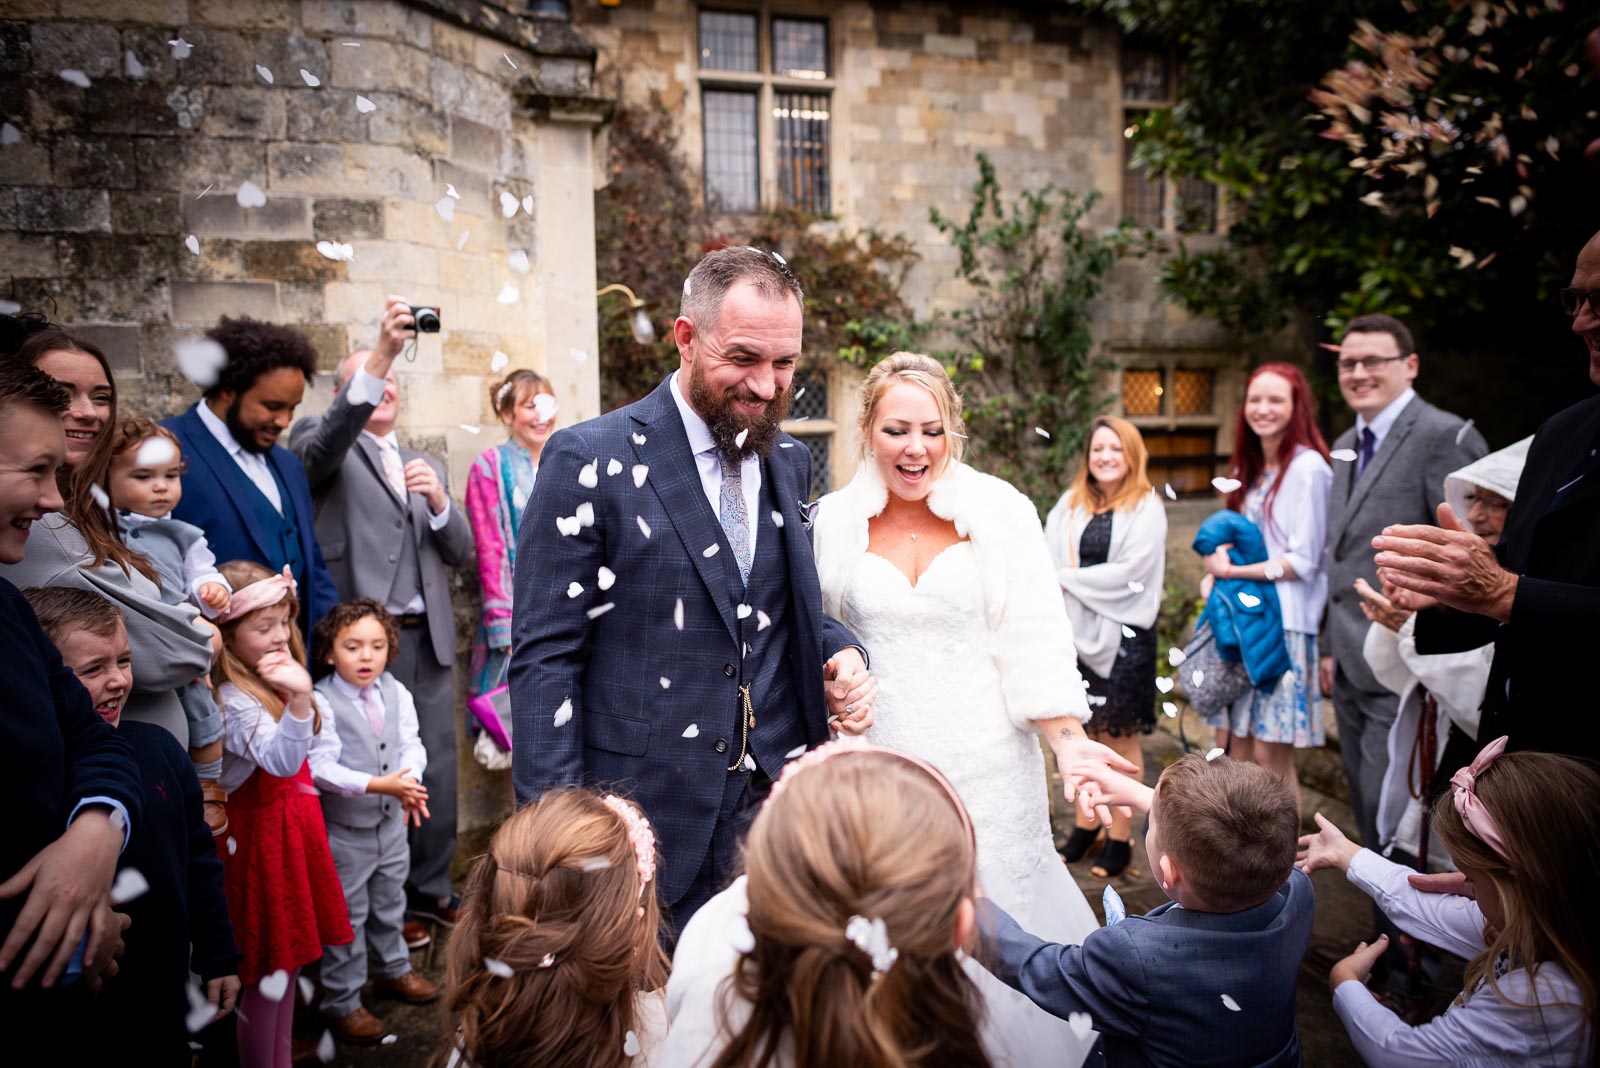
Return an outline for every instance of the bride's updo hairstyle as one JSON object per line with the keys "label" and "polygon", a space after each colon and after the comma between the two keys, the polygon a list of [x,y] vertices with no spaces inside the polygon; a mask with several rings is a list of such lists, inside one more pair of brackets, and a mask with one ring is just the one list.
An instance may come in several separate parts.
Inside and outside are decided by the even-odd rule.
{"label": "bride's updo hairstyle", "polygon": [[459,921],[448,940],[444,1038],[433,1063],[448,1064],[453,1053],[472,1066],[537,1065],[546,1068],[621,1068],[633,1060],[625,1051],[627,1033],[640,1029],[635,994],[664,986],[669,964],[658,943],[659,912],[653,875],[658,863],[652,835],[637,808],[620,799],[572,788],[550,790],[512,815],[499,828],[469,877]]}
{"label": "bride's updo hairstyle", "polygon": [[749,923],[754,946],[741,956],[723,991],[723,1028],[728,1029],[726,1005],[733,994],[750,1005],[752,1014],[716,1057],[715,1068],[761,1068],[776,1063],[781,1047],[792,1047],[794,1068],[898,1068],[990,1065],[979,1038],[980,998],[956,955],[958,917],[975,892],[975,848],[969,824],[952,789],[930,768],[888,751],[834,744],[794,761],[754,823],[745,848]]}
{"label": "bride's updo hairstyle", "polygon": [[[901,351],[884,358],[873,367],[863,383],[858,427],[859,447],[863,459],[868,454],[879,401],[887,389],[898,382],[908,382],[926,389],[933,397],[943,425],[947,442],[946,467],[962,460],[967,439],[966,428],[962,415],[962,401],[942,365],[931,357],[923,354]],[[944,474],[940,469],[933,477]]]}

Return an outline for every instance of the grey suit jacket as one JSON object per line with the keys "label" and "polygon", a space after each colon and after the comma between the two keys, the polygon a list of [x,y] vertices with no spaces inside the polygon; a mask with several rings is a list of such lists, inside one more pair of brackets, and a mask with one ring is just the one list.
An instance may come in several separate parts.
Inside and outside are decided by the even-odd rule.
{"label": "grey suit jacket", "polygon": [[[1405,406],[1358,480],[1355,462],[1336,463],[1331,489],[1327,538],[1329,594],[1324,654],[1333,656],[1347,678],[1361,691],[1386,692],[1364,661],[1363,646],[1369,623],[1360,610],[1360,599],[1352,587],[1358,577],[1377,587],[1372,539],[1390,524],[1436,524],[1436,508],[1444,499],[1444,476],[1487,454],[1487,444],[1480,433],[1457,416],[1435,407],[1417,395]],[[1360,451],[1354,425],[1336,439],[1332,448]]]}
{"label": "grey suit jacket", "polygon": [[[371,404],[351,405],[342,390],[322,416],[301,418],[294,426],[289,446],[306,468],[314,503],[316,532],[331,577],[342,598],[365,596],[384,602],[392,585],[400,548],[396,539],[405,528],[403,507],[411,512],[411,533],[416,540],[430,638],[437,661],[446,666],[454,665],[455,625],[447,567],[468,564],[473,548],[471,532],[460,504],[452,500],[448,522],[437,532],[431,530],[425,497],[411,493],[403,505],[388,486],[378,445],[360,434],[375,407]],[[401,446],[402,462],[422,457],[434,468],[448,493],[447,471],[440,460]]]}

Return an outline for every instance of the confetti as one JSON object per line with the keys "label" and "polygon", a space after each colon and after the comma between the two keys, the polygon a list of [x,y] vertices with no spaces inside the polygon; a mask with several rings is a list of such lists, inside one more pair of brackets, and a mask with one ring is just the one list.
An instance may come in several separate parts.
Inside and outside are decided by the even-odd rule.
{"label": "confetti", "polygon": [[579,583],[574,581],[569,584],[566,592],[569,599],[574,599],[582,595],[584,587]]}
{"label": "confetti", "polygon": [[1175,667],[1181,665],[1187,659],[1187,655],[1182,649],[1175,647],[1170,647],[1168,653],[1169,664]]}
{"label": "confetti", "polygon": [[631,476],[636,488],[642,488],[648,476],[649,470],[649,466],[642,464],[635,464],[631,470]]}
{"label": "confetti", "polygon": [[1351,449],[1338,449],[1330,452],[1329,457],[1335,461],[1346,462],[1354,462],[1358,457],[1357,451]]}
{"label": "confetti", "polygon": [[[1068,1019],[1069,1027],[1079,1039],[1085,1039],[1093,1029],[1092,1017],[1088,1013],[1074,1012],[1069,1015]],[[1111,924],[1108,916],[1108,926]],[[1111,887],[1107,887],[1108,892]]]}
{"label": "confetti", "polygon": [[497,373],[503,370],[509,364],[509,358],[503,351],[495,350],[491,358],[490,367],[491,372]]}
{"label": "confetti", "polygon": [[537,417],[542,422],[548,422],[554,418],[558,409],[558,402],[553,395],[546,393],[540,393],[534,398],[533,403]]}
{"label": "confetti", "polygon": [[651,527],[642,516],[636,516],[636,523],[642,535],[648,540],[651,536]]}
{"label": "confetti", "polygon": [[104,489],[99,484],[90,484],[89,489],[91,496],[97,505],[103,509],[109,510],[111,506],[110,500]]}
{"label": "confetti", "polygon": [[1245,591],[1240,590],[1236,596],[1241,605],[1248,609],[1252,609],[1257,607],[1262,603],[1260,598]]}
{"label": "confetti", "polygon": [[703,556],[708,559],[714,556],[719,552],[720,548],[718,544],[714,543],[701,552]]}
{"label": "confetti", "polygon": [[269,85],[274,84],[274,76],[271,70],[261,64],[256,64],[255,68],[259,76]]}
{"label": "confetti", "polygon": [[1109,884],[1103,889],[1102,900],[1103,910],[1106,917],[1106,927],[1113,926],[1126,918],[1126,907],[1114,887]]}
{"label": "confetti", "polygon": [[130,867],[119,871],[110,890],[110,901],[112,905],[121,905],[141,897],[149,890],[148,881],[138,870]]}
{"label": "confetti", "polygon": [[575,512],[575,516],[581,527],[588,527],[593,526],[595,521],[593,504],[589,502],[584,502],[579,504]]}
{"label": "confetti", "polygon": [[1270,560],[1265,563],[1263,570],[1264,576],[1268,581],[1276,581],[1284,576],[1285,572],[1283,565],[1276,560]]}
{"label": "confetti", "polygon": [[507,191],[502,191],[499,196],[499,201],[500,207],[503,217],[509,219],[515,215],[519,206],[517,198],[511,193]]}
{"label": "confetti", "polygon": [[1122,625],[1121,629],[1122,635],[1126,638],[1131,640],[1137,638],[1137,634],[1134,629],[1126,625]]}
{"label": "confetti", "polygon": [[1231,1011],[1236,1012],[1241,1011],[1240,1007],[1236,1001],[1228,994],[1222,994],[1221,999],[1224,1006]]}
{"label": "confetti", "polygon": [[209,1002],[204,992],[192,985],[185,985],[190,1008],[185,1017],[186,1028],[191,1033],[195,1033],[209,1025],[217,1015],[217,1007]]}
{"label": "confetti", "polygon": [[870,919],[857,915],[849,918],[845,930],[846,938],[871,959],[874,973],[884,973],[893,966],[899,952],[890,945],[884,920],[880,917]]}
{"label": "confetti", "polygon": [[507,264],[513,269],[523,274],[529,273],[531,267],[527,251],[516,249],[507,253]]}
{"label": "confetti", "polygon": [[1178,499],[1175,491],[1169,482],[1164,485],[1164,492],[1168,499],[1174,501]]}
{"label": "confetti", "polygon": [[321,86],[321,80],[306,69],[302,68],[298,71],[307,86],[315,88]]}
{"label": "confetti", "polygon": [[582,363],[587,359],[588,353],[584,348],[572,347],[569,350],[569,357],[576,363]]}
{"label": "confetti", "polygon": [[598,481],[598,458],[582,466],[578,475],[578,483],[585,488],[596,488]]}
{"label": "confetti", "polygon": [[214,183],[210,184],[198,194],[197,194],[195,199],[197,200],[202,198],[214,188]]}
{"label": "confetti", "polygon": [[446,196],[456,200],[460,200],[460,195],[452,183],[447,183]]}
{"label": "confetti", "polygon": [[10,123],[0,124],[0,146],[9,146],[19,143],[22,139],[22,135],[19,129]]}
{"label": "confetti", "polygon": [[692,739],[697,737],[699,733],[698,724],[690,724],[682,733],[681,737],[688,739]]}
{"label": "confetti", "polygon": [[398,1036],[392,1032],[385,1035],[380,1039],[379,1044],[383,1046],[394,1045],[398,1040]]}
{"label": "confetti", "polygon": [[1197,669],[1191,675],[1192,684],[1197,688],[1203,685],[1205,674],[1203,670]]}
{"label": "confetti", "polygon": [[1144,592],[1146,588],[1144,584],[1136,580],[1130,580],[1127,585],[1130,590],[1136,594],[1140,594]]}
{"label": "confetti", "polygon": [[609,590],[614,584],[616,580],[616,575],[612,570],[602,565],[598,570],[597,581],[597,586],[599,590],[604,591]]}
{"label": "confetti", "polygon": [[1051,439],[1051,434],[1043,428],[1038,426],[1034,427],[1034,432],[1041,437],[1047,440]]}
{"label": "confetti", "polygon": [[780,254],[775,251],[768,253],[776,260],[781,264],[786,266],[787,263],[786,259]]}
{"label": "confetti", "polygon": [[189,58],[193,47],[191,43],[180,37],[168,41],[171,51],[171,55],[174,60],[183,60]]}
{"label": "confetti", "polygon": [[58,72],[61,79],[82,89],[89,89],[91,85],[91,80],[82,70],[68,68]]}
{"label": "confetti", "polygon": [[257,989],[261,997],[273,1002],[280,1002],[286,994],[289,986],[289,976],[286,970],[278,969],[260,979]]}
{"label": "confetti", "polygon": [[143,79],[148,70],[131,50],[126,50],[124,60],[124,67],[126,76],[135,79]]}
{"label": "confetti", "polygon": [[1211,762],[1225,755],[1225,749],[1218,747],[1210,749],[1205,755],[1206,762]]}
{"label": "confetti", "polygon": [[773,510],[771,516],[774,526],[781,529],[784,525],[785,521],[781,512],[777,510]]}
{"label": "confetti", "polygon": [[677,630],[682,631],[684,628],[684,606],[682,598],[676,600],[673,616],[673,621]]}
{"label": "confetti", "polygon": [[637,1034],[632,1030],[628,1030],[625,1035],[623,1049],[625,1056],[632,1058],[637,1056],[641,1050],[641,1045]]}
{"label": "confetti", "polygon": [[647,439],[645,435],[640,433],[634,433],[630,436],[634,444],[642,446],[646,443]]}
{"label": "confetti", "polygon": [[302,1002],[308,1006],[312,1004],[315,998],[315,985],[312,980],[304,976],[300,976],[297,980],[298,987]]}
{"label": "confetti", "polygon": [[805,753],[807,748],[804,743],[785,753],[785,761],[797,758]]}
{"label": "confetti", "polygon": [[1455,440],[1455,445],[1460,445],[1474,424],[1474,420],[1469,418],[1458,431]]}
{"label": "confetti", "polygon": [[353,248],[350,244],[330,241],[320,241],[316,243],[316,250],[328,260],[349,262],[353,260]]}
{"label": "confetti", "polygon": [[436,212],[444,221],[448,222],[453,221],[453,217],[456,205],[455,200],[447,195],[436,202],[434,207]]}
{"label": "confetti", "polygon": [[668,677],[663,676],[658,679],[658,682],[663,690],[670,689],[671,681]]}
{"label": "confetti", "polygon": [[503,53],[503,57],[509,66],[517,70],[517,65],[511,58],[508,53]]}
{"label": "confetti", "polygon": [[758,632],[762,631],[770,627],[771,623],[770,616],[763,611],[757,609],[756,616],[758,625],[757,628]]}
{"label": "confetti", "polygon": [[780,442],[778,447],[787,449],[795,447],[795,444],[792,442]]}
{"label": "confetti", "polygon": [[232,856],[236,854],[237,848],[237,844],[236,840],[233,836],[229,836],[226,841],[226,845],[229,855]]}
{"label": "confetti", "polygon": [[735,437],[735,445],[737,449],[742,449],[749,433],[748,428],[741,429]]}
{"label": "confetti", "polygon": [[511,979],[514,974],[513,969],[503,961],[493,958],[486,957],[483,962],[486,970],[491,974],[502,979]]}
{"label": "confetti", "polygon": [[608,870],[612,867],[612,862],[604,857],[592,857],[579,860],[578,867],[582,872],[591,873]]}
{"label": "confetti", "polygon": [[553,954],[546,954],[541,960],[537,966],[541,969],[545,969],[551,967],[555,962],[555,958]]}
{"label": "confetti", "polygon": [[198,255],[200,251],[198,239],[196,235],[190,234],[186,238],[184,243],[186,248],[193,254]]}
{"label": "confetti", "polygon": [[481,428],[476,425],[463,423],[458,425],[460,429],[474,435],[481,433]]}
{"label": "confetti", "polygon": [[743,762],[744,768],[748,771],[754,771],[757,769],[757,765],[753,755],[747,754]]}
{"label": "confetti", "polygon": [[559,728],[565,725],[571,720],[573,713],[573,706],[569,696],[562,703],[555,712],[553,719],[553,726]]}
{"label": "confetti", "polygon": [[1242,484],[1236,479],[1219,476],[1211,480],[1211,483],[1218,492],[1225,494],[1230,494],[1239,489]]}
{"label": "confetti", "polygon": [[335,1053],[335,1044],[331,1031],[325,1030],[318,1042],[316,1048],[316,1056],[321,1063],[328,1063],[333,1060]]}
{"label": "confetti", "polygon": [[753,612],[752,606],[745,604],[739,604],[736,609],[736,617],[741,620],[748,618]]}
{"label": "confetti", "polygon": [[1175,702],[1167,701],[1162,703],[1162,711],[1170,718],[1175,718],[1178,713],[1178,707]]}
{"label": "confetti", "polygon": [[159,467],[175,463],[179,458],[178,447],[165,437],[157,435],[149,438],[142,442],[135,455],[135,467]]}
{"label": "confetti", "polygon": [[236,200],[241,207],[249,208],[263,206],[266,202],[266,197],[262,190],[251,181],[246,180],[240,186],[236,193]]}
{"label": "confetti", "polygon": [[465,231],[459,235],[456,245],[456,250],[459,251],[464,248],[470,236],[470,231]]}
{"label": "confetti", "polygon": [[609,459],[606,469],[607,476],[614,476],[620,473],[622,469],[622,463],[614,457]]}
{"label": "confetti", "polygon": [[595,619],[607,613],[616,607],[614,602],[607,602],[590,609],[586,613],[587,617],[591,620]]}
{"label": "confetti", "polygon": [[524,196],[521,201],[521,205],[524,211],[532,216],[533,212],[533,196],[530,194]]}
{"label": "confetti", "polygon": [[1169,693],[1174,689],[1175,683],[1171,677],[1167,676],[1158,676],[1155,683],[1158,690],[1164,694]]}
{"label": "confetti", "polygon": [[345,42],[340,42],[343,47],[357,48],[361,47],[361,42],[355,41],[343,41]]}
{"label": "confetti", "polygon": [[520,298],[519,289],[508,280],[503,286],[497,296],[498,302],[502,304],[507,305],[517,302]]}
{"label": "confetti", "polygon": [[358,113],[365,114],[373,112],[376,108],[376,104],[368,98],[358,94],[355,99],[355,105]]}

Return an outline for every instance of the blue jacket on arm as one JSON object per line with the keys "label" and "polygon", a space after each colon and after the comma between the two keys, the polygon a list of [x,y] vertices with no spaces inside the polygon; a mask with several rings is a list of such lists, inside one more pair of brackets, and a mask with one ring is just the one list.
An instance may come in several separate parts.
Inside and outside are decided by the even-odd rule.
{"label": "blue jacket on arm", "polygon": [[[1270,694],[1283,676],[1291,670],[1278,596],[1273,582],[1258,579],[1216,579],[1206,606],[1195,626],[1209,621],[1222,659],[1243,663],[1254,687]],[[1218,510],[1202,522],[1191,546],[1202,556],[1208,556],[1223,544],[1230,544],[1229,557],[1236,566],[1262,563],[1269,559],[1262,531],[1249,519],[1235,511]]]}

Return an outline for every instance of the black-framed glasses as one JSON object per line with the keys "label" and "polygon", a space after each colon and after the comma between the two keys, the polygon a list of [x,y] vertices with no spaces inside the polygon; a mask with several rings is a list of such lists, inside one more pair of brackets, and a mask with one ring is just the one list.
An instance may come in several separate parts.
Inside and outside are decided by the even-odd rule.
{"label": "black-framed glasses", "polygon": [[1600,288],[1586,291],[1568,287],[1560,290],[1560,298],[1562,307],[1566,314],[1576,317],[1579,313],[1586,302],[1591,311],[1600,315]]}
{"label": "black-framed glasses", "polygon": [[1403,354],[1393,356],[1371,356],[1355,359],[1340,359],[1335,363],[1339,374],[1346,375],[1353,374],[1358,367],[1362,369],[1369,374],[1376,374],[1386,363],[1407,359]]}

